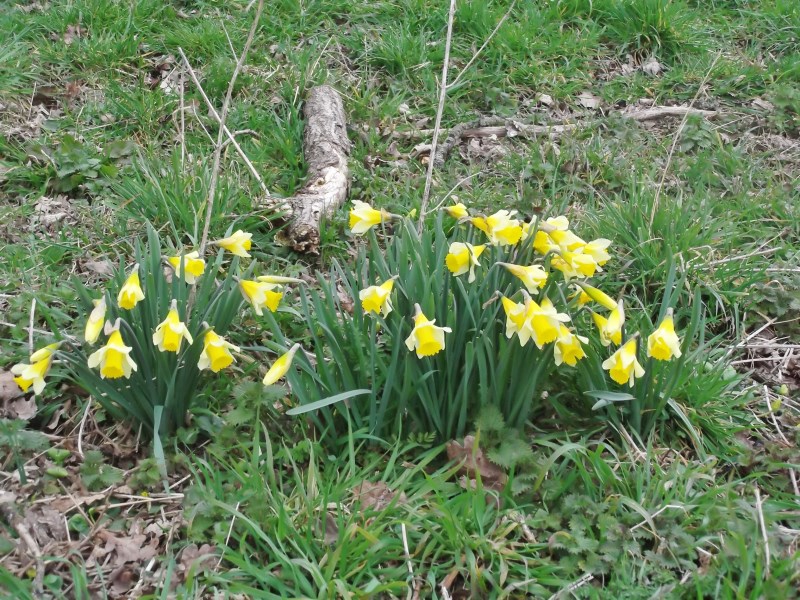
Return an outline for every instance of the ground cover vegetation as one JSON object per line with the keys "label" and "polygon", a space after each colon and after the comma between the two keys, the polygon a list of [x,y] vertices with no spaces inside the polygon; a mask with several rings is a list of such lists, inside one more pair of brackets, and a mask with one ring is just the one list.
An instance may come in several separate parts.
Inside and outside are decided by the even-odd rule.
{"label": "ground cover vegetation", "polygon": [[[448,46],[449,2],[318,0],[269,2],[257,23],[243,68],[237,69],[259,2],[62,0],[0,5],[0,283],[0,596],[14,598],[363,598],[792,598],[798,593],[800,387],[800,5],[786,0],[553,0],[549,2],[456,1]],[[304,181],[302,106],[308,88],[325,82],[342,93],[352,145],[350,199],[322,225],[319,256],[297,255],[277,242],[283,222],[264,195],[290,196]],[[233,139],[220,144],[220,169],[214,168],[220,113]],[[439,104],[442,63],[449,63],[446,98]],[[433,160],[430,201],[423,190]]]}

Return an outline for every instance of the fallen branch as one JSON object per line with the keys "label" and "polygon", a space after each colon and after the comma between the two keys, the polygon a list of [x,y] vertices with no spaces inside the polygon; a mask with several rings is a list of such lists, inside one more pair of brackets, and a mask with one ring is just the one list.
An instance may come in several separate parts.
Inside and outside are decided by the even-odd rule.
{"label": "fallen branch", "polygon": [[306,182],[294,196],[280,200],[268,197],[264,200],[268,206],[281,213],[288,224],[277,236],[279,243],[292,247],[296,251],[319,255],[320,231],[320,220],[330,217],[345,200],[349,189],[350,179],[348,160],[351,144],[347,136],[345,112],[340,95],[331,86],[323,85],[310,89],[304,108],[306,124],[304,134],[304,157],[308,167],[308,177]]}

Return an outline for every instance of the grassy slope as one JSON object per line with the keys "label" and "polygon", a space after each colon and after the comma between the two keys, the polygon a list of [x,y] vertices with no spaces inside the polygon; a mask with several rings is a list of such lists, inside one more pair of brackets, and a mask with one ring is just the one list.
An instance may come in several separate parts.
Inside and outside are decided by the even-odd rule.
{"label": "grassy slope", "polygon": [[[798,462],[797,454],[777,445],[762,402],[747,408],[748,394],[716,396],[711,378],[682,399],[692,425],[702,431],[715,456],[670,452],[655,438],[644,457],[623,443],[603,438],[586,419],[545,428],[531,436],[542,476],[533,494],[513,508],[485,503],[483,492],[463,491],[451,476],[427,475],[422,468],[440,464],[441,449],[392,442],[383,451],[359,446],[348,456],[330,458],[314,445],[294,443],[298,432],[291,422],[254,426],[262,409],[258,396],[237,394],[239,406],[219,408],[227,416],[213,443],[183,459],[193,476],[185,507],[192,524],[167,550],[175,554],[187,539],[223,545],[231,531],[223,568],[183,587],[188,598],[212,587],[256,596],[325,597],[386,593],[406,595],[408,574],[400,523],[405,524],[414,575],[423,598],[439,594],[442,583],[488,595],[548,597],[590,573],[594,580],[573,592],[582,597],[791,597],[798,509],[784,465]],[[447,99],[445,127],[486,114],[544,120],[582,110],[575,95],[591,90],[608,108],[650,99],[659,104],[691,101],[724,112],[717,122],[689,121],[678,143],[657,206],[653,193],[663,174],[675,125],[646,129],[611,114],[558,144],[511,141],[504,157],[485,162],[452,156],[435,177],[434,199],[480,170],[457,194],[471,206],[512,205],[525,213],[569,210],[583,221],[583,230],[613,238],[621,254],[614,276],[639,290],[645,302],[656,302],[669,258],[676,247],[717,315],[715,332],[733,339],[753,305],[772,276],[765,268],[797,268],[800,227],[796,162],[783,161],[766,134],[797,138],[800,106],[800,8],[792,1],[628,2],[570,0],[521,4]],[[65,276],[90,257],[125,255],[146,217],[176,238],[197,238],[215,126],[193,86],[186,83],[184,157],[181,153],[180,96],[150,85],[148,77],[171,72],[178,47],[184,48],[215,105],[220,106],[235,60],[227,38],[240,49],[250,20],[243,2],[91,1],[50,3],[44,8],[0,7],[0,38],[13,40],[0,49],[0,100],[11,109],[1,116],[0,148],[4,286],[3,311],[4,365],[22,358],[31,296],[63,309],[63,323],[69,323],[71,295]],[[372,157],[392,158],[391,143],[404,154],[428,137],[393,140],[386,131],[411,129],[434,116],[447,7],[425,2],[282,1],[270,4],[237,90],[228,126],[245,132],[239,140],[274,194],[289,194],[302,180],[302,90],[325,80],[341,89],[354,131],[353,196],[403,213],[417,207],[426,167],[418,161],[375,163]],[[259,189],[229,146],[211,236],[223,232],[234,215],[255,234],[262,257],[291,272],[305,261],[273,246],[268,216],[251,208]],[[88,158],[121,167],[118,174],[70,196],[75,223],[48,235],[28,226],[41,195],[53,196],[65,172],[91,178]],[[499,21],[506,2],[458,2],[452,64],[462,68]],[[407,496],[376,516],[350,506],[355,487],[362,479],[382,480]],[[323,260],[348,253],[339,218],[328,226]],[[622,69],[653,54],[666,68],[659,77]],[[756,487],[765,498],[763,515],[771,546],[769,574],[754,497]],[[135,142],[136,169],[108,155],[119,140]],[[97,578],[78,569],[52,588],[59,593]],[[26,138],[15,130],[42,112],[44,122]],[[536,104],[538,93],[553,97],[552,116]],[[28,160],[37,144],[49,149],[52,159]],[[0,575],[0,585],[28,587],[30,583]],[[732,439],[736,428],[755,441],[749,447]],[[80,141],[77,152],[64,151],[67,134]],[[51,390],[45,418],[61,401]],[[757,97],[772,103],[771,112],[752,103]]]}

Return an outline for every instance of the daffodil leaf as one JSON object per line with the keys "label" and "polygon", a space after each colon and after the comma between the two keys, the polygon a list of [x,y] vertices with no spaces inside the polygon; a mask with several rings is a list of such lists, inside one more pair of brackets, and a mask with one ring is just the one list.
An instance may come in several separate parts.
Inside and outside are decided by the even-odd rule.
{"label": "daffodil leaf", "polygon": [[592,406],[592,410],[595,411],[610,405],[615,402],[624,402],[636,399],[631,394],[598,390],[591,390],[583,393],[599,400]]}
{"label": "daffodil leaf", "polygon": [[366,394],[371,394],[373,390],[363,389],[359,389],[338,394],[307,404],[288,410],[286,414],[293,416],[307,413],[336,403],[345,400],[358,396]]}

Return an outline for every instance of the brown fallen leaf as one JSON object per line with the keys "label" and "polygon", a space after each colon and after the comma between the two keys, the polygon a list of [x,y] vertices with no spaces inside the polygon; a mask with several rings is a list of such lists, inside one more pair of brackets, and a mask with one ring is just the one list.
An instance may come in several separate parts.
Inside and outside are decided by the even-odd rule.
{"label": "brown fallen leaf", "polygon": [[100,259],[98,260],[90,259],[81,262],[82,270],[106,277],[109,277],[113,274],[114,266],[109,259]]}
{"label": "brown fallen leaf", "polygon": [[397,504],[407,504],[408,501],[406,495],[402,492],[395,492],[384,482],[373,483],[365,480],[358,486],[354,490],[354,500],[360,504],[362,511],[369,510],[382,511],[397,499]]}
{"label": "brown fallen leaf", "polygon": [[148,536],[141,534],[133,534],[129,536],[117,536],[107,530],[99,530],[96,536],[105,542],[105,547],[95,546],[93,553],[96,557],[103,557],[115,551],[116,555],[113,560],[113,565],[118,566],[128,562],[140,563],[151,559],[157,555],[158,538],[148,541]]}
{"label": "brown fallen leaf", "polygon": [[465,474],[467,478],[474,478],[479,475],[485,488],[496,490],[502,490],[508,479],[506,474],[501,468],[490,461],[477,444],[474,436],[465,436],[463,445],[454,440],[447,443],[446,448],[449,459],[461,463],[461,468],[459,472]]}
{"label": "brown fallen leaf", "polygon": [[23,521],[40,547],[44,547],[54,541],[59,542],[67,540],[67,525],[62,513],[48,506],[36,505],[26,511]]}
{"label": "brown fallen leaf", "polygon": [[584,107],[590,109],[594,109],[599,107],[601,103],[601,98],[587,91],[582,91],[577,97],[580,104]]}

